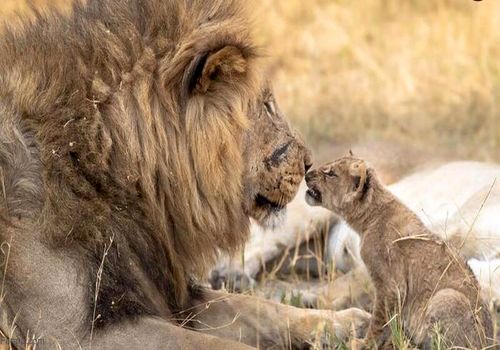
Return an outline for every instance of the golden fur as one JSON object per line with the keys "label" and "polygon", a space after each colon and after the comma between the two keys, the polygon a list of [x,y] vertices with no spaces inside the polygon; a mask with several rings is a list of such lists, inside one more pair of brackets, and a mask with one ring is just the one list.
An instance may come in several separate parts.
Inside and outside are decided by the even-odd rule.
{"label": "golden fur", "polygon": [[[250,100],[256,98],[259,88],[255,51],[240,10],[234,1],[167,2],[162,6],[145,2],[135,7],[118,2],[90,3],[87,8],[75,11],[85,15],[72,18],[76,23],[70,40],[60,41],[54,39],[68,20],[60,17],[40,19],[37,26],[27,26],[22,36],[11,33],[0,43],[3,54],[0,58],[2,95],[15,109],[12,124],[36,132],[41,162],[47,166],[43,177],[47,199],[41,206],[46,234],[57,244],[72,242],[95,246],[108,242],[112,232],[101,229],[115,221],[146,221],[149,233],[133,245],[153,244],[164,251],[166,261],[158,272],[176,289],[172,295],[179,306],[185,301],[189,277],[204,271],[216,257],[219,249],[231,249],[244,242],[248,221],[241,207],[243,161],[241,140],[248,122],[246,111]],[[237,64],[233,72],[221,70],[218,80],[200,90],[189,91],[196,65],[208,53],[219,50],[222,44],[231,49],[235,61],[206,62],[213,65]],[[96,11],[113,12],[131,20],[118,23],[99,21],[89,28],[83,28]],[[157,20],[139,30],[141,18],[131,13],[139,9]],[[144,35],[161,31],[151,42],[143,42]],[[194,26],[212,17],[206,26]],[[174,51],[171,43],[179,43]],[[177,23],[182,17],[187,23]],[[224,59],[215,55],[209,59]]]}
{"label": "golden fur", "polygon": [[379,182],[374,172],[364,161],[351,157],[344,157],[308,173],[305,178],[308,185],[307,200],[311,205],[320,205],[333,211],[344,218],[349,225],[361,235],[361,255],[373,282],[376,295],[373,316],[365,342],[384,348],[392,348],[389,327],[391,317],[398,313],[406,333],[418,346],[431,347],[434,326],[440,327],[446,340],[455,346],[478,349],[491,345],[493,341],[492,321],[486,305],[481,298],[480,287],[471,270],[455,250],[447,245],[428,230],[416,215],[403,204]]}

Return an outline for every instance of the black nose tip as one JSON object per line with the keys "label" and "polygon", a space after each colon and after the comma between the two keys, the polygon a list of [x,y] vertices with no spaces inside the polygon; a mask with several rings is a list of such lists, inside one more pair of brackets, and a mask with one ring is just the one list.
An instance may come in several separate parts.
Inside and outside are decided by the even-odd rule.
{"label": "black nose tip", "polygon": [[306,173],[311,169],[312,165],[312,163],[307,163],[307,161],[304,165],[305,167],[305,171]]}
{"label": "black nose tip", "polygon": [[312,178],[312,172],[307,172],[305,176],[305,179],[306,183],[310,181]]}
{"label": "black nose tip", "polygon": [[310,168],[312,167],[313,163],[313,159],[311,151],[309,149],[305,148],[305,152],[303,160],[304,164],[305,172],[307,173]]}

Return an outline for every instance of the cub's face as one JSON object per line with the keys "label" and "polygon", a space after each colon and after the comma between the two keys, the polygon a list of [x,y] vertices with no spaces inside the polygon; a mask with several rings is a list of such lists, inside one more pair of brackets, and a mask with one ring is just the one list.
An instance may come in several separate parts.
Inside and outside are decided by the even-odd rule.
{"label": "cub's face", "polygon": [[355,200],[361,198],[366,181],[367,173],[366,165],[364,161],[351,157],[344,157],[320,167],[307,173],[305,179],[309,188],[306,194],[306,202],[312,206],[322,206],[336,213],[341,215],[343,210],[350,204],[355,202]]}

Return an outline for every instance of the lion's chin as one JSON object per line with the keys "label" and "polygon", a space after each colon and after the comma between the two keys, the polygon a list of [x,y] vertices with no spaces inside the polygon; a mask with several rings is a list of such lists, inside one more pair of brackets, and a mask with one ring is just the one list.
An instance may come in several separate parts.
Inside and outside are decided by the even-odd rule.
{"label": "lion's chin", "polygon": [[280,226],[282,226],[285,220],[286,216],[286,208],[284,208],[276,212],[277,211],[275,211],[267,213],[262,219],[258,220],[259,225],[266,229],[274,229]]}
{"label": "lion's chin", "polygon": [[286,214],[286,205],[279,205],[269,200],[265,197],[261,195],[257,195],[254,200],[254,201],[250,215],[258,224],[267,229],[274,228],[281,225],[284,221]]}

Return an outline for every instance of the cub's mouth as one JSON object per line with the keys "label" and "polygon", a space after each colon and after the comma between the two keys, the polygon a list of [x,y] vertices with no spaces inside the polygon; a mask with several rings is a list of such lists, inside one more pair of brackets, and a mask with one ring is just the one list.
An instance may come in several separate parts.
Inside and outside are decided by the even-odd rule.
{"label": "cub's mouth", "polygon": [[320,191],[316,188],[312,187],[306,191],[306,198],[305,198],[307,203],[312,206],[317,206],[321,205],[322,201],[322,195]]}

